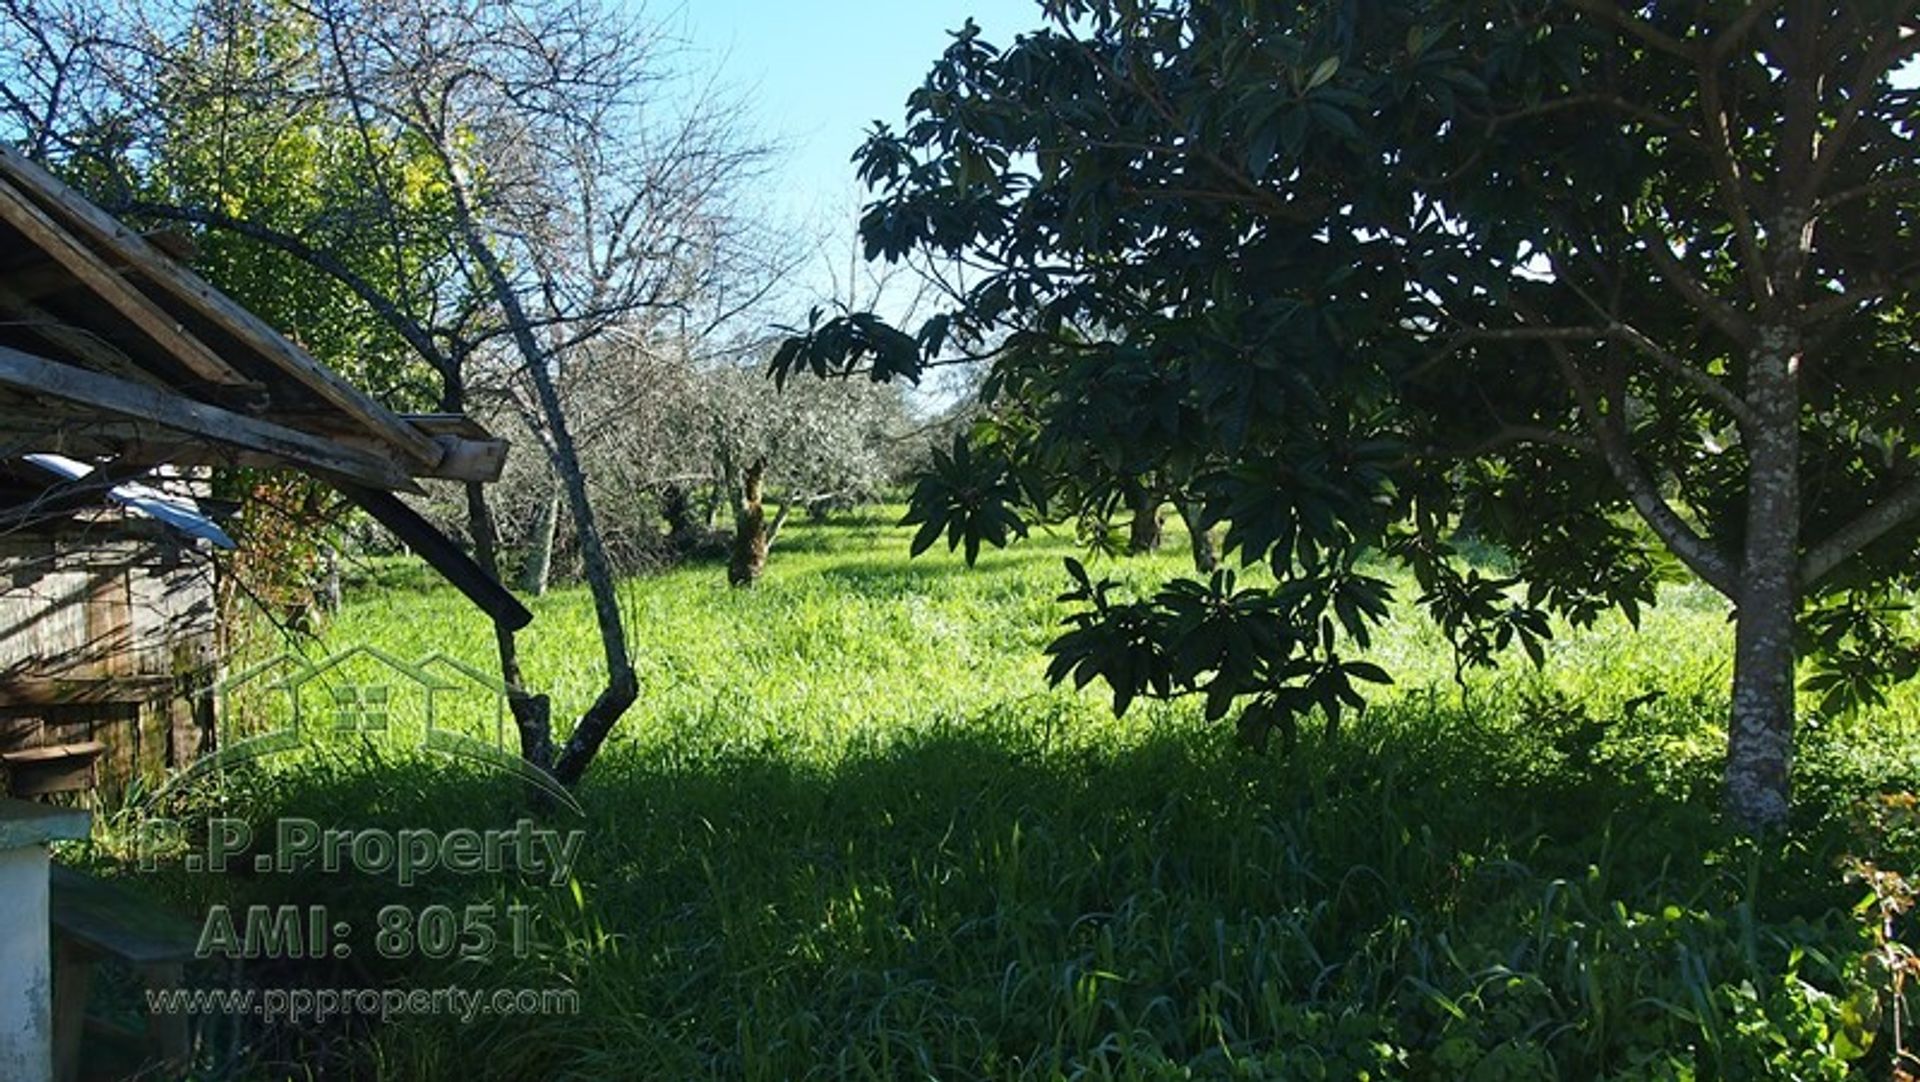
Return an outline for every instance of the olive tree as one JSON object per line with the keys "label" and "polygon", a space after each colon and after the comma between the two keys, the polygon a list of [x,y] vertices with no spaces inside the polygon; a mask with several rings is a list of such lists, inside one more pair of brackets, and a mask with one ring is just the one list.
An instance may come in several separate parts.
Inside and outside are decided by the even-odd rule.
{"label": "olive tree", "polygon": [[[759,365],[722,364],[704,372],[701,384],[714,474],[734,513],[734,531],[728,574],[731,585],[752,586],[764,571],[768,555],[791,511],[863,502],[879,494],[908,429],[905,406],[898,388],[831,382],[792,385],[780,394],[761,376]],[[777,508],[769,518],[765,503],[777,499]]]}

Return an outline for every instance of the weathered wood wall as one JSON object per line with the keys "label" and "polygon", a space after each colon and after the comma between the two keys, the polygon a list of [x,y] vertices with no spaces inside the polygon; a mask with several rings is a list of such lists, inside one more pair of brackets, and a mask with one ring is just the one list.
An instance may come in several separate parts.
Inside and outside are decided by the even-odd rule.
{"label": "weathered wood wall", "polygon": [[95,781],[104,792],[119,792],[136,774],[157,779],[166,768],[192,762],[213,740],[212,699],[205,692],[215,670],[215,610],[211,559],[158,536],[145,536],[124,522],[98,522],[59,535],[17,534],[0,537],[0,753],[96,741],[106,746],[95,766]]}

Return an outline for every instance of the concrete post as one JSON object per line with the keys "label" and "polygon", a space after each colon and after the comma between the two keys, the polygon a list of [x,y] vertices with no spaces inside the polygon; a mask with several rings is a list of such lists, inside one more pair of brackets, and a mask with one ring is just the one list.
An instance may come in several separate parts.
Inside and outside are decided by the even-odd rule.
{"label": "concrete post", "polygon": [[13,1082],[52,1082],[52,977],[49,910],[49,842],[82,839],[89,834],[89,815],[86,811],[0,798],[0,1078]]}

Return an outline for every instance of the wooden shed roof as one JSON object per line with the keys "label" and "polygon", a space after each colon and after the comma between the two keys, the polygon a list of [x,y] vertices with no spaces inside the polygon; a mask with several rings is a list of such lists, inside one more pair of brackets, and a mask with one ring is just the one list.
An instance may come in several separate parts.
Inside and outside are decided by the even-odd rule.
{"label": "wooden shed roof", "polygon": [[157,466],[242,465],[290,467],[327,479],[385,523],[484,608],[518,626],[531,616],[451,543],[390,494],[421,491],[416,478],[493,482],[504,464],[507,446],[464,415],[397,415],[174,259],[167,237],[146,237],[121,223],[14,150],[0,144],[0,462],[31,452],[53,452],[96,461],[100,472],[125,479]]}

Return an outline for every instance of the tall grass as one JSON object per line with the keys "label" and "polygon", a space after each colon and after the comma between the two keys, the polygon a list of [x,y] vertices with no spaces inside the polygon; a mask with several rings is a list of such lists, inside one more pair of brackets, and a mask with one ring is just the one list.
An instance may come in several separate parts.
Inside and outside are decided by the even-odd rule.
{"label": "tall grass", "polygon": [[[1920,784],[1920,758],[1902,735],[1914,702],[1806,737],[1793,839],[1754,845],[1723,830],[1715,809],[1729,633],[1724,606],[1696,588],[1672,587],[1637,634],[1616,621],[1562,636],[1537,673],[1520,660],[1456,688],[1444,640],[1412,612],[1385,629],[1374,655],[1400,679],[1336,737],[1312,736],[1288,756],[1249,756],[1187,703],[1145,704],[1116,720],[1099,690],[1048,689],[1040,678],[1070,540],[1046,536],[966,570],[944,555],[908,562],[905,531],[871,523],[791,528],[758,590],[728,591],[719,567],[693,567],[625,584],[643,690],[582,789],[587,847],[573,885],[442,876],[403,896],[375,878],[325,875],[163,879],[176,900],[326,901],[358,922],[387,901],[522,901],[538,911],[538,950],[480,965],[364,962],[287,968],[296,980],[577,988],[582,1015],[491,1019],[474,1028],[426,1016],[345,1034],[253,1041],[240,1073],[256,1076],[502,1079],[1825,1078],[1886,1075],[1875,975],[1858,961],[1869,943],[1835,861],[1853,845],[1847,809],[1870,791]],[[455,826],[519,815],[518,798],[495,777],[393,754],[320,756],[234,779],[207,797],[250,816],[325,815],[342,825]],[[329,630],[329,648],[368,642],[407,658],[440,649],[486,666],[492,644],[483,620],[450,591],[383,589],[357,595]],[[597,642],[584,596],[567,589],[535,602],[527,678],[566,719],[598,691]],[[1145,589],[1179,568],[1173,555],[1108,563],[1104,572]]]}

